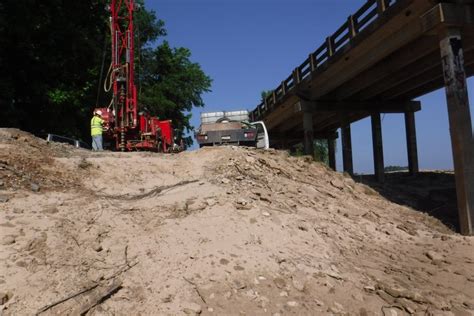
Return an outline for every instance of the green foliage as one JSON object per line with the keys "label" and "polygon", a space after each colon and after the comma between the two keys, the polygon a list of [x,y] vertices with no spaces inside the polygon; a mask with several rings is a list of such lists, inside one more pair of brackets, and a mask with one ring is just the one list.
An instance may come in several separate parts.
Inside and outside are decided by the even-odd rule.
{"label": "green foliage", "polygon": [[314,141],[314,159],[317,161],[324,163],[328,165],[329,163],[329,157],[328,142],[325,140],[319,140],[319,139]]}
{"label": "green foliage", "polygon": [[409,169],[408,166],[386,166],[384,169],[385,172],[389,172],[402,171],[407,171]]}
{"label": "green foliage", "polygon": [[[317,161],[324,163],[328,165],[329,163],[329,155],[328,144],[326,140],[315,140],[313,144],[314,153],[313,156],[314,160]],[[305,155],[304,151],[304,147],[303,143],[299,143],[294,146],[293,145],[293,149],[291,153],[294,156],[301,156]]]}
{"label": "green foliage", "polygon": [[38,1],[22,0],[3,0],[0,6],[0,68],[0,126],[13,126],[38,134],[45,132],[53,132],[69,136],[87,135],[88,127],[86,123],[89,111],[83,111],[83,108],[92,108],[95,97],[95,88],[97,80],[99,61],[103,39],[106,28],[107,13],[104,1],[95,0],[73,1],[47,0]]}
{"label": "green foliage", "polygon": [[[183,137],[183,132],[190,132],[192,128],[189,121],[191,117],[190,112],[193,107],[203,107],[204,103],[201,96],[205,92],[210,92],[211,79],[205,75],[198,64],[190,61],[191,52],[185,48],[171,48],[168,42],[165,41],[155,49],[148,49],[144,51],[142,56],[143,69],[140,80],[142,88],[141,99],[141,103],[153,114],[161,118],[172,119],[174,123],[174,127],[180,131],[178,137]],[[193,143],[191,137],[183,138],[188,146]]]}
{"label": "green foliage", "polygon": [[261,93],[261,102],[264,102],[266,98],[272,94],[273,92],[273,90],[263,90]]}
{"label": "green foliage", "polygon": [[[49,132],[88,139],[90,134],[89,122],[93,107],[109,105],[111,96],[96,88],[102,85],[110,60],[110,34],[108,0],[89,0],[73,1],[51,0],[34,1],[28,0],[2,0],[0,4],[0,95],[0,126],[16,127],[38,134]],[[171,119],[179,134],[191,129],[189,113],[194,106],[203,106],[202,93],[210,91],[211,79],[204,74],[199,65],[190,61],[191,52],[184,48],[171,48],[166,41],[156,47],[157,40],[166,35],[165,23],[156,17],[155,12],[144,9],[144,0],[137,0],[139,8],[134,15],[136,47],[136,69],[139,92],[139,103],[163,119]],[[188,144],[193,141],[187,139]]]}

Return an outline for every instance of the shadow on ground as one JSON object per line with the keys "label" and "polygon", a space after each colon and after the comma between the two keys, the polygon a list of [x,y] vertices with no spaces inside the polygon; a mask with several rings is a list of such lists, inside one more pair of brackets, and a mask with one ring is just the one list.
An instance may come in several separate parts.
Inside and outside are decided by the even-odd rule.
{"label": "shadow on ground", "polygon": [[374,176],[370,175],[357,175],[353,177],[355,181],[368,185],[377,191],[383,196],[394,203],[405,205],[417,210],[428,214],[438,219],[449,228],[454,231],[459,232],[458,216],[454,173],[449,171],[431,171],[429,172],[421,172],[416,176],[411,176],[406,172],[395,172],[387,173],[385,183],[381,184],[375,181]]}

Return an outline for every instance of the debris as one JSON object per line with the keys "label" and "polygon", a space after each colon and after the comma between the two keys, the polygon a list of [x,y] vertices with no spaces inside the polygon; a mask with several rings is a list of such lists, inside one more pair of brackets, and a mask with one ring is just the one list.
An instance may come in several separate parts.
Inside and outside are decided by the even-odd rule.
{"label": "debris", "polygon": [[101,288],[97,288],[97,290],[92,292],[88,295],[88,301],[82,305],[73,312],[71,313],[74,315],[83,315],[87,314],[89,310],[105,301],[122,288],[122,282],[115,280],[107,287]]}

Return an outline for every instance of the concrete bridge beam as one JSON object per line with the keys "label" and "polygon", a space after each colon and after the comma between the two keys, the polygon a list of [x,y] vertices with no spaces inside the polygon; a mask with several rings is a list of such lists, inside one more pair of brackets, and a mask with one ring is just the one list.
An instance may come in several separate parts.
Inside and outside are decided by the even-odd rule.
{"label": "concrete bridge beam", "polygon": [[381,183],[385,181],[384,174],[384,165],[383,148],[382,129],[381,122],[380,113],[375,113],[371,115],[372,134],[373,144],[374,171],[376,180]]}
{"label": "concrete bridge beam", "polygon": [[441,33],[440,46],[447,103],[454,165],[455,169],[457,199],[461,233],[465,235],[474,235],[474,142],[467,86],[466,74],[464,62],[461,32],[458,28],[446,28]]}

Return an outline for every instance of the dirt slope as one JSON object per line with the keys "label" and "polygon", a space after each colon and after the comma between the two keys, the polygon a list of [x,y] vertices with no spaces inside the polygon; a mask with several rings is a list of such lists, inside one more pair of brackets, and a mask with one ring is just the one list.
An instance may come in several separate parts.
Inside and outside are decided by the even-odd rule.
{"label": "dirt slope", "polygon": [[2,315],[51,315],[66,314],[81,315],[347,315],[474,315],[474,239],[457,235],[437,220],[419,212],[390,202],[371,189],[308,159],[289,157],[286,153],[230,147],[205,149],[173,155],[161,155],[145,153],[93,153],[43,141],[16,130],[0,130],[0,300]]}

